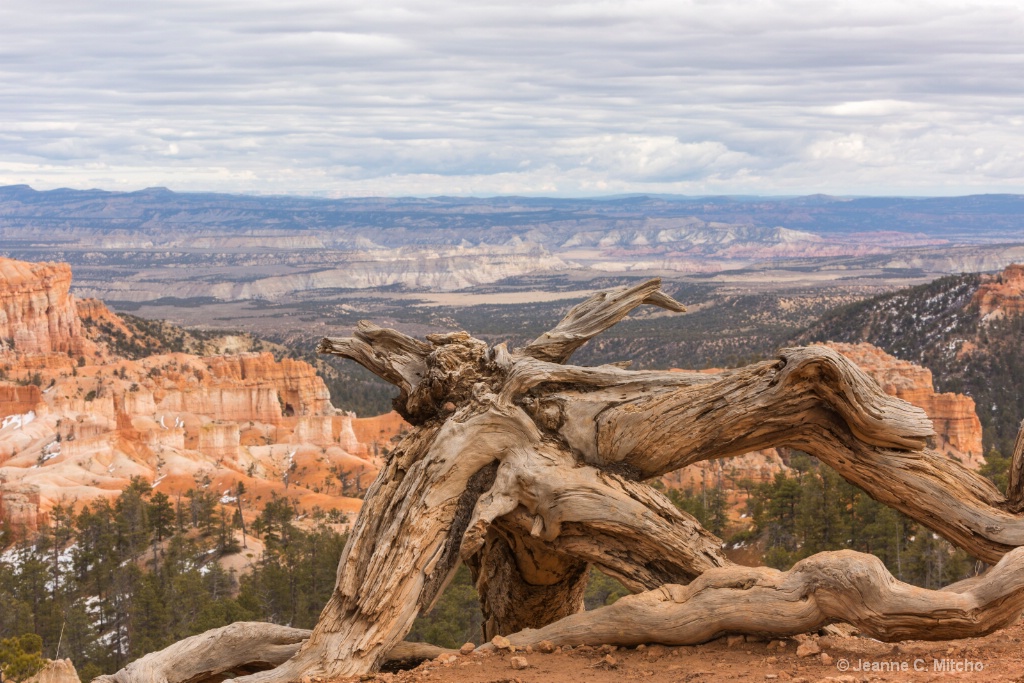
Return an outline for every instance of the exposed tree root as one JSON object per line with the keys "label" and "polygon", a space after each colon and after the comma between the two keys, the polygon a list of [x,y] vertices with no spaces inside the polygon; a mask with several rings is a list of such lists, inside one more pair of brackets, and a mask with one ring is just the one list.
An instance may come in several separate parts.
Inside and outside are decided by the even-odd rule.
{"label": "exposed tree root", "polygon": [[612,605],[567,617],[540,629],[525,630],[507,637],[515,646],[525,646],[547,640],[557,645],[604,644],[632,646],[647,642],[674,645],[698,644],[732,633],[779,637],[815,631],[832,622],[849,622],[866,635],[884,641],[915,639],[940,640],[983,636],[1016,621],[1024,609],[1024,547],[1007,554],[993,569],[965,590],[927,590],[897,581],[876,557],[852,551],[822,552],[799,562],[789,571],[735,566],[710,570],[686,586],[672,585],[623,598]]}
{"label": "exposed tree root", "polygon": [[[116,673],[95,678],[93,683],[200,683],[207,679],[221,680],[223,674],[245,674],[277,667],[291,658],[311,634],[310,630],[298,629],[262,622],[237,622],[228,626],[216,629],[182,640],[158,652],[147,654]],[[391,650],[385,660],[385,666],[409,666],[453,651],[423,643],[401,642]]]}

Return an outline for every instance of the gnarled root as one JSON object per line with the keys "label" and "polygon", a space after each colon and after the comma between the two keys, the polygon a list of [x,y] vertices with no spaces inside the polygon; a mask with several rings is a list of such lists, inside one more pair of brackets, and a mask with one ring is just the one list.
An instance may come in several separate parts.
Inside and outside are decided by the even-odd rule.
{"label": "gnarled root", "polygon": [[[148,654],[115,673],[96,678],[93,683],[200,683],[207,679],[221,680],[221,676],[228,673],[237,675],[275,668],[291,658],[309,637],[312,631],[262,622],[237,622],[180,641],[160,651]],[[389,651],[384,663],[385,667],[408,666],[452,651],[424,643],[401,642]]]}
{"label": "gnarled root", "polygon": [[700,644],[729,633],[779,637],[800,634],[840,621],[853,624],[864,634],[886,642],[910,639],[937,640],[983,636],[1014,622],[1024,610],[1024,547],[1011,551],[984,576],[965,585],[937,591],[922,589],[895,580],[877,557],[848,550],[820,553],[799,562],[787,573],[768,568],[726,567],[709,570],[687,586],[671,585],[621,599],[610,606],[568,617],[540,629],[525,630],[507,637],[514,645],[524,646],[546,640],[558,645],[603,644],[634,646],[645,642],[672,645]]}
{"label": "gnarled root", "polygon": [[145,655],[114,674],[98,677],[93,683],[179,683],[195,681],[225,673],[243,674],[275,667],[288,660],[309,637],[311,631],[262,622],[237,622],[177,642],[163,650]]}

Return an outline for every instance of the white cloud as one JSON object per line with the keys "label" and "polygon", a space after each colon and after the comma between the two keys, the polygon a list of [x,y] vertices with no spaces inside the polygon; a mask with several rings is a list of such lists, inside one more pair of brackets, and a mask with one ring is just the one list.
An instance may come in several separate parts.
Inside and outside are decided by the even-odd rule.
{"label": "white cloud", "polygon": [[183,190],[348,194],[435,194],[667,192],[914,192],[1020,191],[1022,168],[1024,94],[1017,83],[1024,68],[1024,11],[1018,2],[866,2],[642,0],[635,2],[453,2],[444,0],[361,3],[212,0],[138,4],[122,0],[6,0],[0,6],[0,183],[114,187],[161,185]]}

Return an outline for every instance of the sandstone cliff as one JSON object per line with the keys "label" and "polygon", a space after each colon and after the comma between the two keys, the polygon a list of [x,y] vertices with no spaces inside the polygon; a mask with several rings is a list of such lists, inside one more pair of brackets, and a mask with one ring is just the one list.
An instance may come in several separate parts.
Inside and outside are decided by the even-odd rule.
{"label": "sandstone cliff", "polygon": [[988,276],[983,276],[983,280],[972,299],[972,304],[977,305],[984,319],[990,319],[1008,316],[1015,316],[1024,313],[1024,264],[1011,264],[1000,273]]}
{"label": "sandstone cliff", "polygon": [[[9,378],[0,383],[0,519],[19,527],[35,528],[39,516],[59,501],[82,504],[99,497],[115,497],[133,476],[144,477],[156,489],[171,494],[198,486],[213,487],[227,497],[240,480],[251,493],[250,508],[274,494],[289,496],[304,509],[315,507],[353,512],[360,506],[357,498],[375,477],[381,444],[391,437],[393,420],[379,418],[367,424],[332,407],[326,386],[310,364],[287,358],[277,361],[269,351],[200,356],[187,353],[161,353],[134,360],[120,357],[108,342],[93,343],[89,333],[115,334],[127,344],[134,329],[96,300],[77,301],[69,295],[70,269],[62,264],[30,264],[0,259],[0,303],[5,334],[14,341],[0,350],[0,363]],[[356,434],[372,435],[364,444]]]}
{"label": "sandstone cliff", "polygon": [[89,345],[82,333],[82,327],[75,306],[74,297],[70,294],[71,270],[67,264],[45,263],[28,263],[0,257],[0,335],[5,349],[22,354],[41,355],[54,353],[81,354]]}

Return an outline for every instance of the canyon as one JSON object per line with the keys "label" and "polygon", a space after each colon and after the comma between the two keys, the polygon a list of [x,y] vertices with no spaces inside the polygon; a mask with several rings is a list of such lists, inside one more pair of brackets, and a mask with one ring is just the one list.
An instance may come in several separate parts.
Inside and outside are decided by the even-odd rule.
{"label": "canyon", "polygon": [[972,304],[978,306],[979,311],[985,320],[1002,318],[1008,316],[1018,316],[1024,313],[1024,265],[1014,264],[1009,266],[1000,273],[984,276],[972,299]]}
{"label": "canyon", "polygon": [[[122,338],[139,333],[97,299],[80,299],[71,293],[71,270],[66,264],[28,263],[0,258],[0,335],[4,340],[0,361],[5,380],[0,386],[0,515],[9,524],[34,527],[55,503],[84,504],[99,497],[115,497],[133,477],[142,477],[157,490],[176,497],[196,486],[217,491],[225,504],[233,502],[238,482],[246,486],[246,506],[256,509],[273,496],[287,496],[303,510],[335,510],[348,517],[359,509],[359,496],[373,479],[389,444],[408,427],[395,413],[363,418],[333,408],[324,382],[309,363],[249,349],[235,334],[204,343],[208,354],[165,351],[130,360],[111,345],[111,332]],[[892,356],[869,344],[828,344],[858,364],[886,391],[926,410],[936,429],[934,448],[974,469],[984,464],[980,423],[971,397],[935,391],[930,370]],[[697,490],[711,485],[725,489],[738,520],[743,486],[764,482],[788,470],[786,455],[772,449],[726,460],[705,462],[666,476],[665,486]]]}
{"label": "canyon", "polygon": [[518,287],[525,280],[567,276],[581,292],[595,279],[657,273],[667,278],[743,283],[797,281],[816,286],[823,282],[876,288],[885,283],[915,284],[945,273],[996,270],[1024,257],[1024,226],[1017,218],[1021,201],[1017,196],[966,197],[947,200],[880,200],[827,197],[755,198],[644,196],[596,199],[494,198],[398,198],[326,199],[303,197],[252,197],[210,194],[181,194],[157,187],[135,192],[56,190],[39,192],[27,186],[0,187],[0,254],[26,261],[59,260],[76,268],[76,293],[123,305],[174,299],[195,299],[194,306],[233,301],[271,301],[296,305],[315,297],[355,291],[405,291],[437,294],[494,285]]}
{"label": "canyon", "polygon": [[0,259],[0,336],[5,338],[0,364],[5,380],[0,387],[0,518],[7,525],[31,529],[56,504],[82,505],[100,497],[115,498],[134,476],[150,482],[153,489],[175,497],[196,486],[218,492],[223,503],[233,502],[238,483],[245,485],[247,505],[258,507],[273,496],[286,496],[304,510],[338,511],[343,517],[359,510],[359,497],[376,475],[382,448],[401,426],[380,418],[362,420],[332,407],[326,386],[310,364],[260,350],[203,356],[182,352],[158,353],[134,360],[122,357],[98,331],[130,332],[130,328],[99,301],[78,299],[70,293],[71,271],[67,264],[29,263]]}

